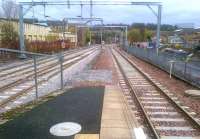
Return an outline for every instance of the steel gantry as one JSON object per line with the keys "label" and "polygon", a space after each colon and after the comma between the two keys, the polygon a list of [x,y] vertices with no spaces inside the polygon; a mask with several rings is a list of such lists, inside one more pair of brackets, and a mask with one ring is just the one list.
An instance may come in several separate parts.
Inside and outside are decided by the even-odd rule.
{"label": "steel gantry", "polygon": [[[68,5],[68,9],[71,6],[77,5],[81,6],[81,17],[82,15],[82,10],[83,6],[90,6],[90,18],[92,18],[93,14],[93,6],[96,5],[140,5],[147,6],[153,13],[157,18],[157,37],[156,44],[157,52],[160,45],[160,30],[161,18],[162,6],[160,2],[141,2],[123,1],[95,1],[91,0],[89,1],[85,1],[79,0],[81,1],[72,0],[74,1],[67,0],[65,1],[52,1],[34,2],[36,1],[28,2],[19,2],[19,27],[20,45],[20,50],[24,51],[25,50],[24,39],[24,35],[23,18],[24,16],[32,7],[40,5],[46,7],[47,5],[51,6],[58,5]],[[28,9],[25,11],[23,10],[23,6],[28,6]],[[157,11],[155,11],[152,7],[152,6],[157,7]],[[23,58],[23,55],[22,56]]]}
{"label": "steel gantry", "polygon": [[118,25],[105,25],[101,24],[103,25],[91,25],[93,26],[89,25],[91,26],[87,25],[82,25],[77,27],[81,27],[96,28],[100,28],[101,29],[101,46],[102,44],[103,39],[102,38],[103,38],[102,35],[103,34],[102,29],[107,28],[116,28],[123,29],[123,30],[120,35],[122,39],[123,37],[124,39],[124,33],[122,32],[125,32],[125,41],[123,41],[123,45],[127,45],[127,36],[128,32],[127,34],[128,26],[126,25],[120,25],[122,26]]}
{"label": "steel gantry", "polygon": [[[93,18],[89,18],[87,18],[91,20],[88,20],[84,25],[80,25],[76,27],[78,28],[85,27],[90,28],[92,25],[91,24],[89,25],[86,24],[93,22],[91,21],[99,21],[102,27],[104,24],[103,23],[103,19],[101,18],[95,18],[97,19]],[[102,35],[103,31],[102,33],[102,29],[101,27],[100,34],[100,39],[101,37],[100,43],[101,41],[101,47],[102,45],[102,40],[103,42],[102,37],[103,39]],[[91,42],[91,30],[90,32],[90,44]]]}
{"label": "steel gantry", "polygon": [[[95,27],[99,28],[97,27],[106,28],[119,28],[124,30],[125,34],[125,45],[127,45],[128,39],[128,25],[106,25],[100,26],[99,25],[95,26]],[[122,36],[124,36],[123,32],[122,31]]]}
{"label": "steel gantry", "polygon": [[101,18],[92,17],[94,18],[89,18],[77,17],[79,18],[73,17],[65,17],[67,18],[63,18],[63,23],[66,24],[67,24],[67,28],[68,30],[68,25],[69,21],[84,21],[86,22],[82,24],[87,24],[87,23],[95,21],[101,22],[102,25],[103,23],[103,19]]}
{"label": "steel gantry", "polygon": [[[102,26],[103,24],[103,19],[101,18],[94,18],[96,17],[90,18],[85,18],[81,17],[75,18],[71,17],[69,18],[64,18],[63,21],[63,38],[65,38],[65,31],[64,33],[65,29],[65,23],[67,26],[67,32],[68,30],[68,25],[69,21],[84,21],[86,22],[82,24],[86,25],[91,22],[96,21],[100,22]],[[76,36],[78,35],[77,32],[78,29],[76,25],[75,28],[76,28],[75,31],[76,29],[75,33],[76,31]],[[77,37],[76,38],[76,47],[77,45]],[[101,37],[102,35],[102,30],[101,32]],[[90,38],[90,43],[91,41],[91,37]],[[91,33],[89,34],[91,35]]]}

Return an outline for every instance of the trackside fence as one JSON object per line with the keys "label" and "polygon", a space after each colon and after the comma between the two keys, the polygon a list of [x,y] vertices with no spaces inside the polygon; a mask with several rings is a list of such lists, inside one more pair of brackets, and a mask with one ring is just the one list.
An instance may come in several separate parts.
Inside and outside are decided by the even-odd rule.
{"label": "trackside fence", "polygon": [[155,49],[153,49],[134,47],[133,47],[128,46],[124,47],[124,50],[133,55],[137,57],[162,69],[170,74],[171,74],[177,77],[194,85],[200,88],[200,60],[191,60],[187,62],[185,60],[185,56],[181,56],[177,54],[170,54],[165,52],[161,52],[161,51],[157,54]]}

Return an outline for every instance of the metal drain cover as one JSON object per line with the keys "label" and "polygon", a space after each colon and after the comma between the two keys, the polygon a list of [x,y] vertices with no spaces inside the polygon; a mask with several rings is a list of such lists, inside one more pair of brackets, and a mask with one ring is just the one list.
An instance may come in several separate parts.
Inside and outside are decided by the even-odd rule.
{"label": "metal drain cover", "polygon": [[80,132],[81,131],[81,127],[78,123],[70,122],[62,122],[64,123],[59,123],[55,125],[50,128],[50,133],[55,136],[71,136],[76,134]]}

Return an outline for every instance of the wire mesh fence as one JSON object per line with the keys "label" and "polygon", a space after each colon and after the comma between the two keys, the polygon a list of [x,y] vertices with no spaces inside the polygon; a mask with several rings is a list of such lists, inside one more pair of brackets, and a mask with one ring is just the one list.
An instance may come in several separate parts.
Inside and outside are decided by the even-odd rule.
{"label": "wire mesh fence", "polygon": [[152,64],[155,65],[169,73],[171,72],[171,74],[196,86],[200,87],[200,60],[191,60],[187,62],[184,59],[187,57],[184,55],[182,55],[174,53],[159,52],[158,55],[155,49],[142,48],[136,47],[130,47],[128,46],[123,48],[129,53],[135,56]]}

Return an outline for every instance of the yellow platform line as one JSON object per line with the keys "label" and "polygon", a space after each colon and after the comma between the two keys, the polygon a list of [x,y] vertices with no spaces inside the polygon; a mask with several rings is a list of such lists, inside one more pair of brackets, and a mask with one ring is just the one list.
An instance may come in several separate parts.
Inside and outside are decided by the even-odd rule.
{"label": "yellow platform line", "polygon": [[75,138],[73,139],[99,139],[99,134],[79,134],[75,135]]}

